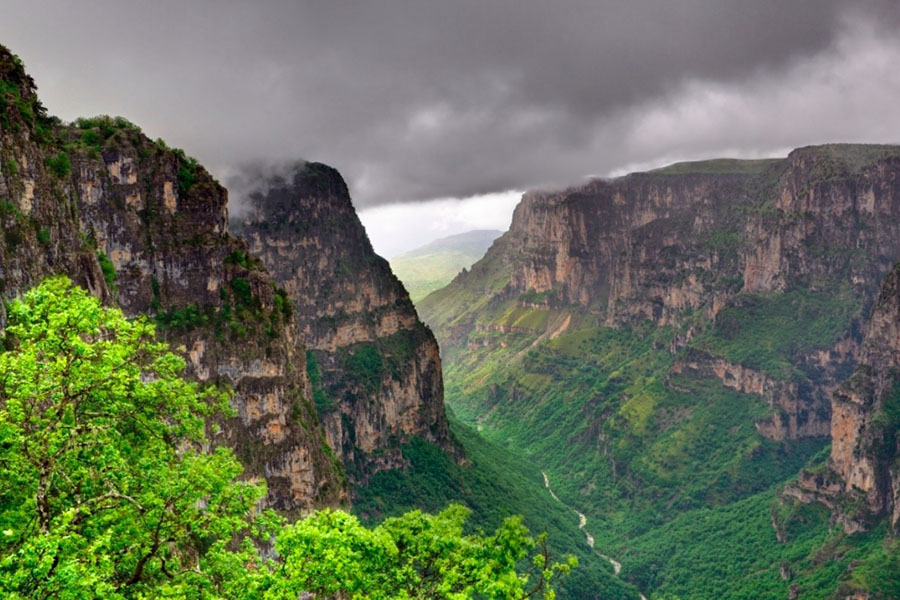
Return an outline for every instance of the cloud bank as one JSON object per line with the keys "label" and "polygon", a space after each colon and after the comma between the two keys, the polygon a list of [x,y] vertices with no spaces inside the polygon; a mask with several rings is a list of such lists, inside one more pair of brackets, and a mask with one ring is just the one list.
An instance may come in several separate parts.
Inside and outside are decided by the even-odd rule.
{"label": "cloud bank", "polygon": [[333,2],[275,0],[253,3],[218,0],[136,2],[109,0],[75,3],[62,0],[6,0],[0,22],[0,41],[23,57],[49,110],[67,119],[99,113],[121,114],[198,158],[223,177],[244,164],[318,159],[342,171],[360,208],[447,197],[461,198],[532,187],[576,183],[589,174],[607,174],[668,161],[719,155],[750,156],[776,154],[794,146],[823,141],[900,141],[898,83],[900,5],[893,0],[630,0],[572,0],[549,3],[541,0]]}

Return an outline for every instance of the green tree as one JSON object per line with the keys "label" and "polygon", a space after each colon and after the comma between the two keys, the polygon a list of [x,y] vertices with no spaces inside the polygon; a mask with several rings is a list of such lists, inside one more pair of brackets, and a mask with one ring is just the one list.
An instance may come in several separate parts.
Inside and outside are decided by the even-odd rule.
{"label": "green tree", "polygon": [[265,493],[263,486],[234,480],[242,468],[227,448],[206,452],[206,416],[226,408],[226,397],[180,378],[185,362],[154,339],[154,326],[142,318],[127,320],[119,310],[106,308],[64,277],[50,279],[9,306],[9,324],[2,339],[6,350],[0,357],[0,588],[9,598],[128,598],[154,596],[162,590],[176,597],[218,597],[225,578],[219,570],[222,565],[248,557],[253,547],[245,542],[240,550],[229,550],[229,543],[245,534],[258,534],[267,521],[251,519],[251,510]]}
{"label": "green tree", "polygon": [[440,598],[453,599],[477,598],[518,599],[533,597],[554,598],[550,582],[556,575],[568,573],[576,563],[573,556],[565,563],[551,563],[544,537],[532,538],[518,517],[509,518],[492,534],[464,534],[464,524],[471,511],[460,505],[453,505],[436,515],[415,511],[390,519],[371,530],[363,527],[355,517],[339,511],[322,511],[282,530],[275,548],[283,558],[282,576],[275,579],[266,600],[294,600],[303,592],[312,593],[315,598],[389,598],[412,599]]}
{"label": "green tree", "polygon": [[[307,594],[317,599],[462,598],[553,598],[550,580],[574,566],[574,557],[565,563],[550,563],[544,537],[532,538],[519,518],[509,518],[492,534],[464,534],[468,509],[454,505],[435,516],[414,511],[369,530],[344,511],[323,510],[290,526],[272,512],[257,509],[266,492],[264,485],[236,480],[242,469],[228,448],[210,449],[211,415],[228,411],[227,395],[180,378],[186,363],[155,338],[155,327],[143,317],[127,320],[119,310],[108,308],[63,276],[49,279],[10,305],[0,361],[0,594],[3,598],[116,599],[168,598],[189,600],[294,600]],[[258,552],[274,543],[275,554]]]}

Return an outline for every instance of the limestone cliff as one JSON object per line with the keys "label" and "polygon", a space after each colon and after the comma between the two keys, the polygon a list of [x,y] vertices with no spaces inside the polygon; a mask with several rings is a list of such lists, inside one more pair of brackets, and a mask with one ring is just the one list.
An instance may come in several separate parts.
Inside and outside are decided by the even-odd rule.
{"label": "limestone cliff", "polygon": [[263,190],[250,196],[248,216],[232,222],[232,229],[248,242],[252,255],[259,257],[291,299],[300,334],[310,350],[310,374],[313,380],[319,413],[328,434],[329,442],[350,469],[351,478],[360,481],[376,470],[403,465],[400,443],[412,436],[422,437],[448,450],[454,450],[444,410],[441,365],[437,344],[431,332],[420,322],[407,293],[384,259],[376,255],[354,210],[345,182],[336,170],[317,163],[300,164],[286,177],[260,183]]}
{"label": "limestone cliff", "polygon": [[270,504],[287,512],[303,512],[319,505],[341,503],[347,496],[341,467],[329,450],[312,402],[312,390],[305,367],[305,348],[290,323],[283,296],[263,266],[247,257],[245,244],[227,233],[226,191],[194,160],[144,136],[137,127],[123,119],[100,117],[66,125],[46,115],[36,98],[34,85],[16,58],[0,46],[0,214],[6,234],[0,244],[0,280],[4,297],[13,296],[50,273],[65,273],[108,302],[118,304],[128,315],[153,314],[163,336],[181,349],[188,361],[188,374],[200,381],[233,386],[236,417],[227,420],[221,434],[213,441],[232,446],[246,468],[246,476],[267,479]]}
{"label": "limestone cliff", "polygon": [[[888,146],[832,145],[797,149],[784,159],[753,161],[722,160],[677,164],[660,170],[590,183],[563,191],[526,193],[515,211],[510,230],[494,244],[482,261],[418,305],[451,357],[455,349],[497,343],[481,334],[498,326],[490,320],[512,302],[522,308],[585,313],[594,324],[626,329],[647,322],[676,331],[672,353],[691,347],[691,353],[676,363],[675,371],[697,370],[735,389],[767,398],[774,415],[756,424],[763,435],[777,439],[827,435],[829,428],[829,393],[856,365],[865,316],[883,278],[900,255],[900,148]],[[827,333],[814,340],[785,341],[783,364],[769,368],[722,350],[753,315],[765,310],[786,313],[793,309],[793,319],[815,319]]]}
{"label": "limestone cliff", "polygon": [[547,301],[582,305],[597,311],[610,326],[649,318],[658,325],[681,325],[685,311],[701,310],[712,318],[735,293],[782,291],[800,285],[812,289],[829,289],[841,282],[872,295],[898,253],[896,211],[900,198],[896,175],[900,165],[900,147],[836,145],[798,149],[784,160],[684,165],[590,184],[560,193],[528,193],[517,207],[506,243],[511,262],[511,292],[552,292]]}
{"label": "limestone cliff", "polygon": [[786,495],[806,501],[820,501],[833,510],[834,518],[848,532],[864,530],[886,515],[895,529],[900,525],[900,263],[885,280],[870,319],[860,355],[860,364],[850,379],[834,391],[831,397],[832,414],[831,425],[832,448],[826,467],[816,470],[804,471],[796,484],[786,488]]}

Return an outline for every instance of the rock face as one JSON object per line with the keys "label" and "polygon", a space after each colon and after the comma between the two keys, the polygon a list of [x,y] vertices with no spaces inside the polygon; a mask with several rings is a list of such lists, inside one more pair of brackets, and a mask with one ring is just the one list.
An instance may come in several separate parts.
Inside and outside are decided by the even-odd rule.
{"label": "rock face", "polygon": [[[66,194],[65,183],[53,177],[44,161],[48,156],[45,145],[39,141],[49,136],[48,130],[52,125],[37,97],[34,83],[16,57],[0,45],[0,219],[4,233],[0,245],[0,292],[5,297],[14,297],[50,274],[60,272],[71,273],[75,281],[105,299],[110,298],[95,252],[80,236],[77,201]],[[5,325],[5,311],[0,307],[0,325]]]}
{"label": "rock face", "polygon": [[148,138],[124,119],[96,118],[66,126],[45,114],[36,99],[34,85],[14,56],[0,46],[0,155],[3,167],[0,188],[5,237],[0,247],[0,278],[3,295],[9,298],[47,275],[64,272],[108,302],[118,304],[127,315],[154,314],[163,336],[183,351],[188,362],[188,375],[200,381],[233,386],[236,417],[228,419],[216,442],[232,446],[246,468],[245,476],[268,480],[270,504],[286,512],[301,513],[321,505],[335,505],[347,500],[346,483],[340,466],[328,447],[312,401],[312,390],[305,367],[306,350],[289,320],[283,296],[261,264],[248,258],[245,244],[227,233],[227,192],[195,161]]}
{"label": "rock face", "polygon": [[853,376],[831,395],[832,414],[831,427],[832,447],[826,468],[815,472],[803,472],[796,485],[787,487],[786,494],[806,501],[820,501],[833,510],[834,518],[848,533],[867,529],[881,517],[888,516],[895,531],[900,523],[900,264],[887,276],[872,313],[860,355],[860,363]]}
{"label": "rock face", "polygon": [[578,304],[596,311],[609,326],[651,319],[657,326],[682,324],[686,311],[701,310],[712,318],[736,292],[778,292],[800,284],[810,289],[827,289],[839,282],[867,291],[870,297],[898,254],[896,209],[900,203],[900,148],[838,145],[797,149],[785,160],[740,162],[716,172],[702,165],[634,174],[612,181],[594,181],[586,186],[557,193],[528,193],[518,206],[504,244],[511,272],[510,293],[550,292],[547,303]]}
{"label": "rock face", "polygon": [[455,453],[444,412],[441,364],[437,343],[430,331],[420,322],[407,293],[385,260],[375,254],[354,209],[345,183],[336,170],[316,162],[299,164],[287,178],[265,182],[264,191],[250,195],[248,216],[232,222],[232,229],[246,240],[253,255],[259,257],[291,299],[299,333],[309,348],[309,364],[319,411],[330,444],[347,465],[352,479],[361,481],[379,469],[403,466],[400,442],[417,435]]}
{"label": "rock face", "polygon": [[[419,304],[420,311],[449,351],[483,343],[474,333],[485,328],[482,317],[507,302],[550,310],[571,309],[594,316],[596,323],[612,328],[629,327],[648,322],[677,331],[672,352],[694,345],[697,351],[676,364],[676,369],[701,370],[730,387],[767,398],[775,416],[756,425],[763,434],[776,439],[828,435],[831,390],[847,376],[857,362],[864,320],[883,278],[900,256],[900,150],[892,146],[832,145],[796,149],[785,159],[754,161],[724,160],[682,164],[556,192],[527,192],[515,211],[510,230],[494,244],[482,261]],[[726,330],[724,319],[729,308],[752,314],[756,304],[799,290],[819,298],[848,297],[846,313],[829,342],[791,349],[790,364],[796,374],[787,373],[779,379],[705,350],[701,337],[712,329]]]}

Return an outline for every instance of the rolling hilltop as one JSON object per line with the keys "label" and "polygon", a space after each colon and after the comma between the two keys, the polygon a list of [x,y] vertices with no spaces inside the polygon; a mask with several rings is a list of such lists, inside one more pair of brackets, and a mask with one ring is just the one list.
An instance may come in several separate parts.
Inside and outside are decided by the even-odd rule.
{"label": "rolling hilltop", "polygon": [[447,285],[462,269],[468,268],[482,257],[493,241],[502,235],[502,231],[490,230],[474,230],[439,239],[416,249],[397,255],[390,259],[390,267],[407,289],[413,302],[417,302],[432,292]]}

